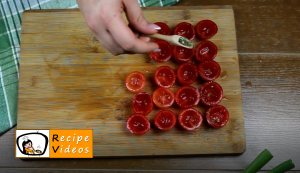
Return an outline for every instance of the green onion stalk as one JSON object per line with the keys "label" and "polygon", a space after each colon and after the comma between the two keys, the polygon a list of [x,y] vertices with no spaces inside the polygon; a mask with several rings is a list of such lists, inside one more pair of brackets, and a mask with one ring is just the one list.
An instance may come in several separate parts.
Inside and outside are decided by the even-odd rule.
{"label": "green onion stalk", "polygon": [[255,173],[257,172],[273,158],[273,155],[266,149],[260,153],[255,159],[242,173]]}
{"label": "green onion stalk", "polygon": [[267,173],[281,173],[291,170],[289,169],[293,169],[295,166],[292,161],[291,159],[289,160],[288,160],[282,163],[281,164],[274,168],[270,171]]}

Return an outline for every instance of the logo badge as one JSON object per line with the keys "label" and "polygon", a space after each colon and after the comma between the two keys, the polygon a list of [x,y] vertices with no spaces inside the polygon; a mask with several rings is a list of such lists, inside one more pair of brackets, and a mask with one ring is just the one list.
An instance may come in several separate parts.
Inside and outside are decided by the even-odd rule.
{"label": "logo badge", "polygon": [[93,158],[93,129],[51,129],[49,130],[16,130],[15,147],[16,158],[26,158],[30,157],[39,158],[39,157],[46,158]]}
{"label": "logo badge", "polygon": [[49,157],[49,137],[50,131],[48,130],[16,130],[16,157],[22,158],[35,157],[41,157],[46,158],[44,157]]}

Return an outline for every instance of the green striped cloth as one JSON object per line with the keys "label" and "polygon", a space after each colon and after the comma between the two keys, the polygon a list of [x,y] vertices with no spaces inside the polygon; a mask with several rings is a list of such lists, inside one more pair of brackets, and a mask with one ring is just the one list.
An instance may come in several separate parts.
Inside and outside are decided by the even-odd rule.
{"label": "green striped cloth", "polygon": [[[17,111],[18,89],[19,65],[20,46],[21,34],[21,27],[22,13],[24,10],[37,9],[49,9],[72,8],[79,8],[75,0],[0,0],[0,69],[0,134],[4,132],[12,127],[16,125],[17,119]],[[174,4],[180,0],[137,0],[141,7],[150,6],[169,6]]]}

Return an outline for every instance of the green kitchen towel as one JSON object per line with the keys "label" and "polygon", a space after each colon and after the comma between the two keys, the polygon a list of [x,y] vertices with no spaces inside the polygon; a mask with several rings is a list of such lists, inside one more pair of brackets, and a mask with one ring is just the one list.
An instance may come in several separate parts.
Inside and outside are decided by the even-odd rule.
{"label": "green kitchen towel", "polygon": [[[75,0],[0,0],[0,69],[0,134],[6,131],[12,127],[16,125],[17,119],[18,88],[19,68],[20,43],[21,37],[21,28],[22,14],[25,10],[38,9],[50,9],[73,8],[79,8]],[[141,7],[152,6],[169,6],[174,4],[180,0],[137,0]]]}

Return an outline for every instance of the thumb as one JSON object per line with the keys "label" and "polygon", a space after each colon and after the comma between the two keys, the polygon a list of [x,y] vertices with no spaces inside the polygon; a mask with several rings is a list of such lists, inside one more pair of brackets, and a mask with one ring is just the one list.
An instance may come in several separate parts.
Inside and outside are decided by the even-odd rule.
{"label": "thumb", "polygon": [[143,15],[142,11],[137,1],[138,0],[123,0],[124,3],[126,16],[128,20],[130,25],[136,30],[142,33],[147,34],[153,34],[157,32],[160,28],[159,26],[148,22]]}

